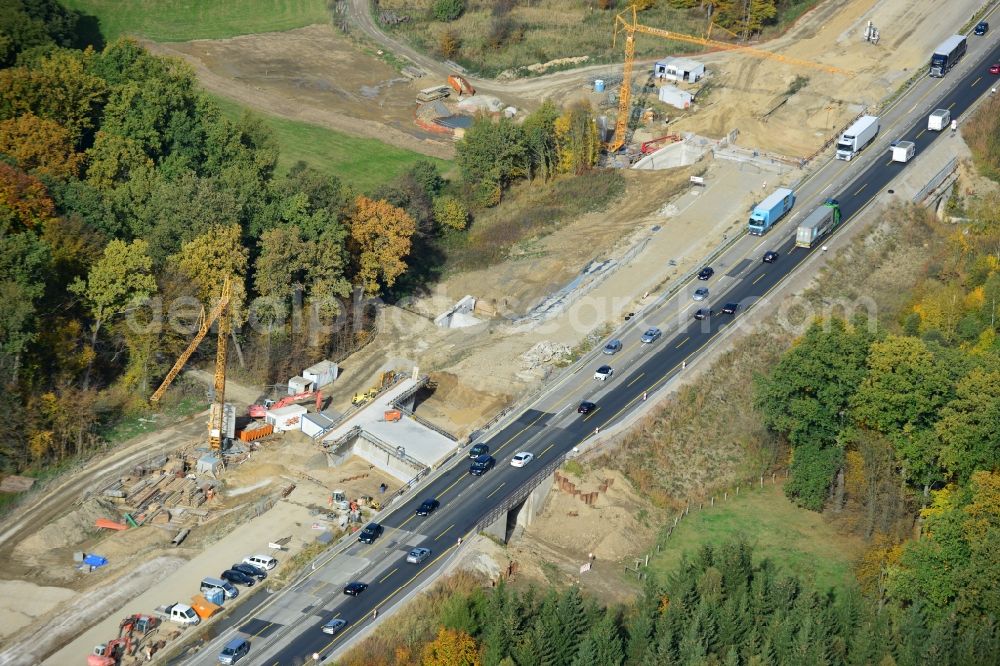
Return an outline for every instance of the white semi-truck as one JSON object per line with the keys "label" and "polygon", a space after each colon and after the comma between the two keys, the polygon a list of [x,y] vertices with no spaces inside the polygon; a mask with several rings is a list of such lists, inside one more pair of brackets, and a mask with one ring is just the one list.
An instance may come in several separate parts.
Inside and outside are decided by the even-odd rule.
{"label": "white semi-truck", "polygon": [[842,134],[837,143],[836,159],[849,161],[858,153],[874,140],[880,128],[878,117],[865,115],[858,119]]}

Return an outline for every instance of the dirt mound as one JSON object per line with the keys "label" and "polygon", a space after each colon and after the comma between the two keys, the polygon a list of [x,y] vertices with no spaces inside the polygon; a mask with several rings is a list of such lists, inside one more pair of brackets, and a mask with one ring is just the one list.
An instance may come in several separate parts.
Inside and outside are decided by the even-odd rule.
{"label": "dirt mound", "polygon": [[14,547],[14,557],[29,566],[34,566],[47,555],[55,550],[80,546],[95,537],[99,531],[93,526],[98,518],[118,518],[116,512],[110,511],[96,499],[91,499],[80,504],[78,508],[53,522],[43,526]]}

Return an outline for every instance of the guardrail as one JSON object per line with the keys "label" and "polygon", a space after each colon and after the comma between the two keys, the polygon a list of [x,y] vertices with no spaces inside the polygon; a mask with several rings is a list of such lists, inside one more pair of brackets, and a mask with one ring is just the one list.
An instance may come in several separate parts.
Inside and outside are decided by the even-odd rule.
{"label": "guardrail", "polygon": [[915,203],[921,203],[928,194],[940,186],[957,167],[957,158],[953,157],[926,185],[913,196],[912,201]]}

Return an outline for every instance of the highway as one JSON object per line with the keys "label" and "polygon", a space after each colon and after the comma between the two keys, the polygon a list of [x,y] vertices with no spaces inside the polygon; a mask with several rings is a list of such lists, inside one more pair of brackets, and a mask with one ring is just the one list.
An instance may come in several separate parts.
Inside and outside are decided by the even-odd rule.
{"label": "highway", "polygon": [[[783,279],[822,245],[822,241],[810,249],[794,248],[794,226],[828,196],[839,200],[845,226],[908,165],[889,161],[888,141],[905,139],[916,143],[916,160],[932,142],[954,140],[949,129],[937,134],[926,130],[926,114],[937,108],[948,108],[956,118],[1000,79],[987,73],[989,64],[1000,61],[1000,47],[992,33],[986,38],[969,37],[969,52],[959,67],[943,79],[922,79],[883,116],[882,129],[876,141],[851,162],[830,161],[798,187],[796,209],[778,227],[761,238],[743,237],[714,263],[717,272],[708,282],[694,281],[639,321],[632,321],[612,337],[620,337],[624,348],[612,357],[595,351],[580,362],[511,423],[485,441],[497,459],[496,467],[479,478],[468,474],[468,460],[461,460],[422,489],[401,500],[383,522],[385,534],[371,545],[357,543],[289,589],[274,595],[234,629],[225,630],[189,663],[214,664],[220,643],[238,632],[252,642],[250,664],[303,664],[313,652],[326,658],[372,622],[373,610],[384,614],[445,564],[460,537],[468,536],[488,512],[505,501],[536,472],[578,446],[599,427],[610,426],[684,368],[696,354],[781,283]],[[405,563],[406,552],[417,545],[432,549],[433,556],[419,566]],[[320,626],[335,616],[349,621],[346,629],[334,637],[321,633]],[[442,503],[439,509],[428,517],[415,517],[414,510],[424,499],[434,497]],[[511,456],[520,451],[533,451],[536,459],[523,469],[509,466]],[[357,598],[342,595],[344,582],[363,581],[370,587]],[[606,362],[615,369],[615,376],[605,383],[593,380],[593,370]],[[649,325],[663,329],[663,337],[651,344],[640,343],[639,338]],[[698,322],[690,316],[697,307],[713,308],[717,315]],[[708,286],[709,299],[695,304],[690,295],[696,286]],[[598,407],[586,416],[576,413],[581,400],[593,401]],[[719,314],[725,302],[738,302],[741,307],[734,316]],[[766,264],[760,260],[766,249],[780,253],[776,263]]]}

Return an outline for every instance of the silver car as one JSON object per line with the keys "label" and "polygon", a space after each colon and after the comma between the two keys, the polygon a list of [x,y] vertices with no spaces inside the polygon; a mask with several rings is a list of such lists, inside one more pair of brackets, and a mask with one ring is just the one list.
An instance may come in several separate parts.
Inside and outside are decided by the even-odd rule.
{"label": "silver car", "polygon": [[347,621],[340,618],[331,619],[331,620],[322,626],[322,632],[328,634],[332,635],[337,633],[347,625]]}
{"label": "silver car", "polygon": [[622,342],[618,339],[613,339],[607,343],[603,349],[603,353],[608,355],[612,355],[617,353],[622,347]]}
{"label": "silver car", "polygon": [[651,343],[655,341],[661,337],[661,333],[660,329],[654,327],[647,330],[643,335],[640,340],[643,343]]}
{"label": "silver car", "polygon": [[406,561],[412,564],[419,564],[426,560],[431,554],[431,550],[423,547],[418,547],[413,549],[407,554]]}
{"label": "silver car", "polygon": [[701,301],[706,299],[709,294],[709,289],[702,287],[695,290],[692,296],[693,300],[697,301]]}

